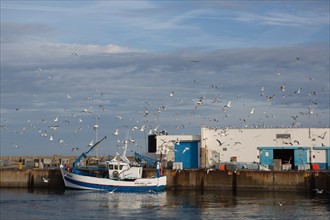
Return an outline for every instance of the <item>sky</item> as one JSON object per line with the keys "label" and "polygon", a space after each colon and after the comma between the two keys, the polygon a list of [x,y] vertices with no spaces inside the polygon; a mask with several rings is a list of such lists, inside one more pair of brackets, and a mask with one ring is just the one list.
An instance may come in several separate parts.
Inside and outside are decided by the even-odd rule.
{"label": "sky", "polygon": [[329,127],[330,82],[329,75],[329,1],[142,1],[29,1],[1,0],[1,156],[60,155],[79,155],[89,149],[89,144],[107,136],[94,153],[98,155],[113,155],[117,152],[121,154],[124,140],[130,140],[129,152],[147,152],[147,135],[164,131],[171,135],[199,135],[201,126],[216,128],[256,128]]}

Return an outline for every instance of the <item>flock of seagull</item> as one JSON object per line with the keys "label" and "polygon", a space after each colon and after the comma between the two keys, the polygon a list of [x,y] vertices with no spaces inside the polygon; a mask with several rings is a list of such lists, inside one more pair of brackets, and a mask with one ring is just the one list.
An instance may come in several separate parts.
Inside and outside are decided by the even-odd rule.
{"label": "flock of seagull", "polygon": [[[165,132],[172,125],[166,125],[162,122],[169,118],[174,119],[178,124],[173,126],[183,134],[188,126],[190,127],[195,126],[199,128],[196,122],[200,125],[210,124],[210,126],[223,126],[223,122],[229,118],[236,118],[231,116],[231,110],[237,106],[236,110],[240,108],[245,108],[249,107],[240,101],[242,95],[237,95],[235,100],[227,100],[220,93],[222,88],[220,84],[212,82],[204,90],[211,89],[213,95],[208,98],[204,96],[194,99],[195,101],[189,110],[180,108],[183,103],[187,106],[188,104],[184,102],[185,97],[180,97],[180,91],[169,91],[168,97],[174,101],[177,95],[178,102],[175,107],[169,107],[165,104],[158,105],[151,101],[146,101],[138,107],[139,111],[131,110],[137,114],[128,116],[116,114],[112,116],[111,111],[111,103],[109,100],[113,94],[107,90],[103,91],[96,89],[96,95],[88,96],[81,100],[81,109],[70,111],[66,109],[63,115],[59,114],[52,116],[40,118],[40,121],[33,121],[28,119],[21,130],[14,130],[8,131],[20,135],[27,133],[30,128],[38,133],[43,138],[58,146],[64,146],[71,151],[85,151],[84,146],[77,146],[71,141],[80,136],[86,128],[90,130],[99,131],[102,120],[115,120],[117,124],[122,124],[111,132],[118,148],[122,148],[124,140],[128,141],[135,147],[143,148],[146,143],[142,143],[136,140],[136,132],[140,132],[139,136],[158,133]],[[237,118],[238,123],[241,123],[241,128],[254,127],[262,127],[265,123],[265,119],[270,118],[275,118],[275,115],[269,115],[265,112],[253,118],[258,110],[255,106],[251,106],[249,111],[246,112],[246,117]],[[279,94],[265,95],[266,90],[264,86],[260,88],[262,100],[269,102],[274,102],[278,96],[282,97],[282,101],[286,96],[297,96],[302,94],[303,88],[299,87],[291,93],[286,93],[288,89],[286,83],[280,83],[278,89]],[[307,93],[310,105],[305,111],[291,116],[292,122],[292,127],[297,127],[302,126],[297,119],[307,116],[311,113],[312,109],[317,108],[319,91],[311,91]],[[11,126],[10,121],[5,120],[1,122],[1,132],[7,132]],[[203,112],[209,108],[221,110],[215,116],[206,116]],[[76,101],[73,94],[66,94],[66,99],[68,103]],[[23,148],[24,144],[18,144],[14,141],[10,144],[16,148]],[[26,111],[20,106],[16,106],[15,111],[19,113]],[[201,61],[197,60],[192,60],[193,65],[200,65]],[[277,78],[281,77],[280,71],[276,70],[275,74]],[[107,100],[101,104],[93,100],[101,100]],[[173,116],[168,116],[169,112],[173,112],[173,108],[175,112]],[[194,85],[198,86],[198,81],[193,79]],[[94,139],[86,147],[92,147]],[[167,116],[160,120],[162,114],[167,114]],[[38,72],[43,72],[43,68],[38,68]],[[68,135],[60,135],[61,130]],[[224,143],[217,140],[220,146]],[[314,80],[309,75],[308,80]],[[218,104],[227,101],[224,105]],[[184,149],[183,153],[190,149]]]}

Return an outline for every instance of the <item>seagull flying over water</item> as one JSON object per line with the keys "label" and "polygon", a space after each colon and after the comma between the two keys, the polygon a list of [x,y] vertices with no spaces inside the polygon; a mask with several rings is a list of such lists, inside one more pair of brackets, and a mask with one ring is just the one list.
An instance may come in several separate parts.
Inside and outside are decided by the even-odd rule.
{"label": "seagull flying over water", "polygon": [[311,190],[317,194],[322,194],[323,192],[323,190],[317,189],[315,189]]}
{"label": "seagull flying over water", "polygon": [[207,168],[207,173],[208,175],[210,171],[214,171],[214,169],[210,168],[208,170]]}
{"label": "seagull flying over water", "polygon": [[47,180],[44,176],[43,178],[43,182],[48,183],[49,183],[49,179],[50,181],[49,177]]}
{"label": "seagull flying over water", "polygon": [[118,188],[114,188],[113,190],[108,193],[114,193],[117,189]]}

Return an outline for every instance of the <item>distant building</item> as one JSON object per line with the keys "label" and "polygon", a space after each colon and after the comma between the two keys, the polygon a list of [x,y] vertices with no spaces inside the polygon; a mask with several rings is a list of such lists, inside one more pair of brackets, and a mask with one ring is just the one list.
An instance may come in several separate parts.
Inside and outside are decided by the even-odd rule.
{"label": "distant building", "polygon": [[234,164],[239,168],[246,169],[253,168],[257,168],[261,165],[273,170],[297,170],[320,169],[330,169],[330,128],[259,128],[253,129],[213,128],[201,127],[201,135],[162,135],[154,136],[154,144],[153,148],[158,157],[161,155],[164,161],[170,161],[174,163],[181,163],[183,169],[212,168],[218,168],[220,164]]}

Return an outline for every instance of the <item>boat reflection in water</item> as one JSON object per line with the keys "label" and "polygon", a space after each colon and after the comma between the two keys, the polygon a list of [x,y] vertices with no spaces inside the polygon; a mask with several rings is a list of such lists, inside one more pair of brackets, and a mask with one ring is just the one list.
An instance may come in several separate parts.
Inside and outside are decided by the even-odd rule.
{"label": "boat reflection in water", "polygon": [[75,190],[70,189],[52,191],[48,189],[29,191],[26,189],[8,189],[0,188],[0,202],[1,208],[0,219],[116,219],[226,219],[330,219],[330,197],[328,192],[318,194],[291,192],[280,192],[238,191],[235,193],[231,191],[209,190],[202,191],[198,190],[174,190],[170,189],[160,192],[148,191],[141,193],[132,192],[128,193],[90,190]]}
{"label": "boat reflection in water", "polygon": [[[140,193],[112,193],[114,194],[109,193],[104,195],[99,195],[105,200],[99,204],[99,207],[102,207],[112,209],[128,209],[135,210],[133,209],[156,208],[161,208],[166,206],[167,202],[167,198],[166,191],[160,192],[153,192],[149,191],[142,194]],[[133,201],[135,202],[128,202],[128,199]]]}

